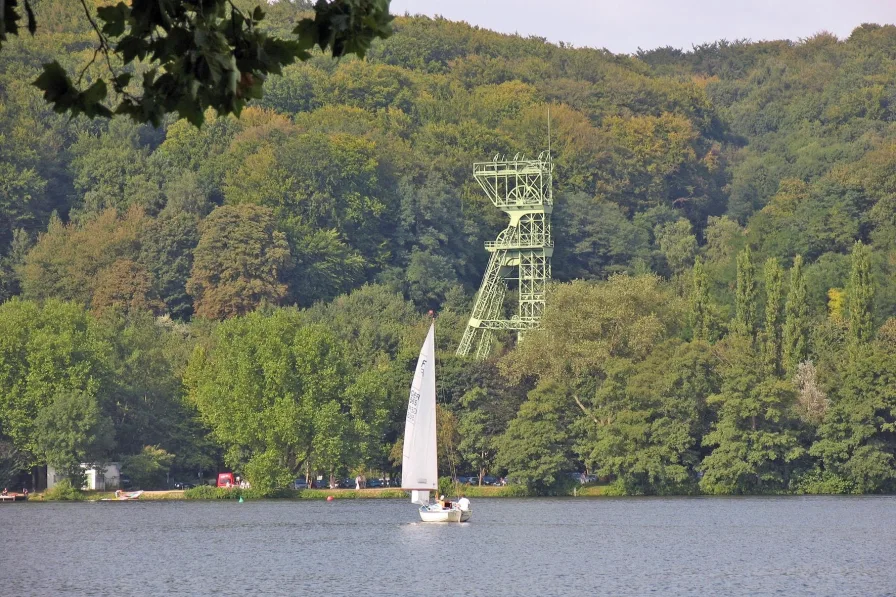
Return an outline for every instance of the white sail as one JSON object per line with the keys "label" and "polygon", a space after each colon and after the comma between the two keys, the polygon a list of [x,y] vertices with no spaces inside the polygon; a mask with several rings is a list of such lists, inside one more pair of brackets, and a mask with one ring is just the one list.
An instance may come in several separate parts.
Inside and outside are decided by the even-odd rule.
{"label": "white sail", "polygon": [[[406,421],[403,450],[402,479],[402,490],[419,490],[412,497],[412,502],[421,500],[423,491],[434,491],[438,488],[436,430],[436,397],[434,343],[434,322],[430,328],[420,353],[410,392]],[[426,496],[428,503],[428,492]]]}
{"label": "white sail", "polygon": [[428,506],[430,503],[430,491],[411,490],[411,502],[418,505],[423,506]]}

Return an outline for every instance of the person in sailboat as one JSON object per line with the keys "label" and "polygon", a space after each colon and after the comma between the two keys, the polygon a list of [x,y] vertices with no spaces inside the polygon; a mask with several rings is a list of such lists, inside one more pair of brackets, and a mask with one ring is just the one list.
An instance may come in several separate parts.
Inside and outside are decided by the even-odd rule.
{"label": "person in sailboat", "polygon": [[460,499],[458,500],[457,504],[461,511],[469,511],[471,506],[471,502],[465,495],[461,495]]}

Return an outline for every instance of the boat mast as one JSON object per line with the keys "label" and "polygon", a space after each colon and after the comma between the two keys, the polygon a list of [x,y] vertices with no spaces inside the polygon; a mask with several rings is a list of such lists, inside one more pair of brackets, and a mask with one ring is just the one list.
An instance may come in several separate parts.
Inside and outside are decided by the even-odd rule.
{"label": "boat mast", "polygon": [[436,455],[436,498],[439,494],[438,481],[438,423],[438,389],[436,373],[437,367],[437,354],[435,338],[435,322],[436,318],[434,310],[430,310],[428,314],[431,320],[431,324],[433,331],[433,378],[436,385],[435,398],[435,408],[433,414],[435,421],[436,432],[434,439],[434,452]]}

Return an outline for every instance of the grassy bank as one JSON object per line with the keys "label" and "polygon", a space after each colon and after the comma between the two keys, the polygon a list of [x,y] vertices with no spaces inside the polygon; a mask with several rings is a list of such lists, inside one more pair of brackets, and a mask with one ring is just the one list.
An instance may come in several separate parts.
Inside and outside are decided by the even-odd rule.
{"label": "grassy bank", "polygon": [[[271,493],[261,494],[253,490],[216,488],[212,487],[198,487],[184,492],[184,499],[238,499],[242,497],[246,499],[267,499],[324,500],[330,497],[337,499],[405,499],[409,493],[397,488],[341,489],[324,489],[278,490]],[[513,497],[522,495],[519,487],[469,487],[461,486],[458,492],[449,492],[453,495],[464,493],[469,497]]]}
{"label": "grassy bank", "polygon": [[[183,499],[237,499],[242,496],[246,499],[269,499],[324,500],[331,496],[335,499],[405,499],[409,493],[397,488],[353,489],[324,489],[278,490],[270,494],[260,494],[251,490],[200,487],[181,492],[171,493],[183,493]],[[521,485],[495,486],[478,486],[460,485],[455,489],[453,488],[444,494],[453,497],[464,495],[471,498],[534,497]],[[576,488],[575,495],[583,497],[593,497],[606,495],[607,485],[588,485]],[[570,489],[570,493],[565,495],[574,496]]]}
{"label": "grassy bank", "polygon": [[576,489],[575,495],[583,497],[594,497],[607,495],[609,485],[586,485]]}
{"label": "grassy bank", "polygon": [[[298,490],[284,489],[266,493],[237,488],[230,489],[202,486],[184,491],[179,490],[145,491],[140,495],[139,501],[217,500],[226,499],[281,499],[304,500],[324,500],[331,496],[335,499],[405,499],[408,493],[397,488],[345,489],[310,489]],[[459,485],[456,491],[449,491],[452,497],[462,494],[473,498],[530,497],[524,487],[516,485],[500,486],[479,486]],[[51,491],[29,495],[29,501],[47,502],[52,501],[93,501],[115,497],[114,492],[85,491],[67,492],[64,497],[59,497]],[[588,485],[576,488],[576,495],[582,497],[593,497],[606,495],[607,485]]]}
{"label": "grassy bank", "polygon": [[[115,497],[114,492],[92,491],[86,491],[68,492],[64,498],[57,497],[51,490],[43,492],[30,494],[28,501],[34,502],[65,501],[95,501]],[[139,498],[142,501],[162,501],[181,500],[185,499],[183,491],[175,490],[168,491],[144,491]]]}
{"label": "grassy bank", "polygon": [[390,488],[357,490],[349,489],[306,489],[302,490],[280,489],[267,492],[262,492],[252,489],[231,488],[231,489],[203,486],[183,491],[183,499],[194,500],[206,500],[237,499],[241,498],[248,499],[292,499],[296,500],[315,499],[324,500],[331,496],[341,499],[365,499],[370,498],[393,499],[405,497],[406,493],[399,489]]}

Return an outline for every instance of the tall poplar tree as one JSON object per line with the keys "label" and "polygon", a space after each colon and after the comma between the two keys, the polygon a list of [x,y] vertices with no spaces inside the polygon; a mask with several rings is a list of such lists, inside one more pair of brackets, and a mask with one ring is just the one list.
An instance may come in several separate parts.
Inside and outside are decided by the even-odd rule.
{"label": "tall poplar tree", "polygon": [[704,492],[718,494],[736,494],[779,491],[788,487],[794,471],[806,451],[800,444],[797,423],[791,416],[795,395],[789,383],[763,372],[762,356],[747,336],[737,334],[728,337],[721,348],[724,364],[717,369],[721,374],[721,390],[707,399],[708,404],[716,410],[716,420],[710,432],[703,437],[703,445],[712,449],[699,466],[704,473],[699,486]]}
{"label": "tall poplar tree", "polygon": [[735,301],[735,318],[732,324],[732,332],[753,338],[757,325],[757,296],[758,292],[755,277],[755,270],[750,249],[746,247],[737,257],[737,281]]}
{"label": "tall poplar tree", "polygon": [[812,447],[812,454],[820,459],[825,471],[845,481],[849,490],[858,493],[893,490],[896,485],[896,441],[892,438],[896,424],[896,357],[880,344],[871,342],[874,331],[872,305],[874,290],[870,269],[870,248],[856,241],[852,253],[852,267],[847,287],[848,329],[848,360],[840,383],[836,389],[836,396],[819,429],[819,439]]}
{"label": "tall poplar tree", "polygon": [[847,302],[849,317],[849,338],[850,344],[853,348],[866,344],[873,338],[873,304],[874,288],[870,268],[870,248],[857,240],[852,251],[852,265],[847,293]]}
{"label": "tall poplar tree", "polygon": [[841,382],[836,389],[836,397],[819,428],[819,440],[811,447],[811,454],[820,460],[825,473],[845,482],[841,489],[855,493],[888,492],[896,491],[896,442],[893,431],[896,426],[896,355],[874,342],[851,354]]}
{"label": "tall poplar tree", "polygon": [[776,375],[781,374],[782,340],[782,308],[783,290],[782,285],[783,271],[776,258],[769,258],[765,264],[766,305],[765,312],[765,341],[764,352],[766,364],[770,373]]}
{"label": "tall poplar tree", "polygon": [[783,363],[788,374],[793,374],[796,370],[799,363],[805,361],[808,357],[809,318],[807,298],[807,287],[803,271],[803,256],[797,255],[794,260],[790,275],[790,284],[785,309],[785,318],[783,336]]}
{"label": "tall poplar tree", "polygon": [[691,299],[691,322],[694,339],[708,341],[711,322],[711,317],[709,309],[708,280],[701,258],[697,257],[693,267],[693,285]]}

